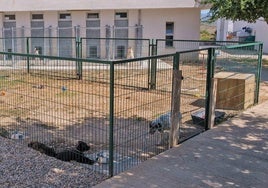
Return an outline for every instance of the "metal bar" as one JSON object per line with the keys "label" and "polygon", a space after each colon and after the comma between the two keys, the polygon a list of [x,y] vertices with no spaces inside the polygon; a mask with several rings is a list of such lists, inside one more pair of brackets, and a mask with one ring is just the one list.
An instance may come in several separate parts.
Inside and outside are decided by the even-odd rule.
{"label": "metal bar", "polygon": [[28,56],[27,57],[27,73],[31,72],[30,71],[30,66],[29,53],[29,39],[27,36],[26,43],[26,48]]}
{"label": "metal bar", "polygon": [[260,82],[261,77],[262,61],[263,47],[263,43],[260,43],[259,46],[258,60],[257,71],[256,86],[256,95],[254,100],[254,104],[258,104],[259,100],[259,96]]}
{"label": "metal bar", "polygon": [[[39,55],[30,54],[16,53],[4,52],[0,52],[0,54],[6,55],[10,55],[26,57],[28,56],[30,57],[34,57],[45,58],[57,60],[64,60],[75,61],[80,60],[84,62],[93,63],[109,64],[109,62],[103,60],[91,59],[87,59],[75,58],[61,57],[55,56]],[[132,61],[134,61],[133,59]]]}
{"label": "metal bar", "polygon": [[113,139],[114,133],[114,66],[113,62],[110,62],[110,99],[109,116],[109,176],[112,177],[114,173],[114,167],[113,163],[114,157],[114,137]]}
{"label": "metal bar", "polygon": [[214,75],[214,68],[215,52],[215,48],[210,48],[208,51],[207,68],[206,88],[206,95],[205,113],[205,130],[208,130],[209,128],[209,114],[211,114],[210,102],[212,93],[211,92],[212,83],[211,82]]}
{"label": "metal bar", "polygon": [[260,45],[260,43],[258,42],[249,42],[251,43],[247,42],[243,44],[234,45],[226,46],[225,47],[225,48],[230,49],[235,48],[248,47],[249,46]]}
{"label": "metal bar", "polygon": [[[157,58],[153,58],[151,61],[150,72],[150,89],[156,89],[156,80],[157,64]],[[153,40],[152,45],[152,56],[157,55],[156,47],[156,43],[155,45]]]}

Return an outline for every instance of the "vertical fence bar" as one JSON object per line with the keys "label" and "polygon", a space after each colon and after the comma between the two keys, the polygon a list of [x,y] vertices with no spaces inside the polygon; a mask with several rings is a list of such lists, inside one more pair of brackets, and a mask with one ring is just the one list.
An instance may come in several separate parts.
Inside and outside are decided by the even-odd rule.
{"label": "vertical fence bar", "polygon": [[30,71],[30,65],[29,52],[29,37],[27,37],[26,39],[26,43],[27,57],[27,73],[31,72]]}
{"label": "vertical fence bar", "polygon": [[254,100],[254,104],[258,104],[259,100],[259,95],[260,81],[261,77],[262,61],[263,47],[263,43],[260,43],[259,46],[258,60],[257,71],[256,86],[256,95]]}
{"label": "vertical fence bar", "polygon": [[208,130],[209,128],[209,121],[210,117],[209,117],[213,112],[210,111],[212,110],[210,105],[211,103],[211,95],[214,93],[211,93],[212,82],[211,84],[211,82],[214,76],[214,71],[215,53],[215,48],[209,48],[208,51],[207,69],[206,87],[206,96],[205,113],[205,130]]}
{"label": "vertical fence bar", "polygon": [[179,62],[180,54],[177,52],[174,57],[173,60],[173,71],[172,86],[172,90],[171,109],[171,117],[170,115],[171,121],[171,126],[169,138],[169,148],[171,148],[178,144],[179,136],[178,131],[179,129],[181,116],[180,111],[180,101],[181,85],[182,75],[182,71],[179,70]]}
{"label": "vertical fence bar", "polygon": [[[82,78],[82,62],[79,60],[77,60],[76,63],[76,67],[77,79],[81,80]],[[82,39],[78,38],[76,40],[76,58],[81,59],[81,48],[80,50],[81,46],[81,40]]]}
{"label": "vertical fence bar", "polygon": [[[151,80],[150,75],[150,68],[152,63],[151,60],[152,62],[151,58],[148,62],[148,84],[147,82],[148,86],[147,84],[148,88],[149,90],[150,88],[150,78]],[[149,52],[148,56],[151,56],[152,44],[153,46],[152,41],[153,40],[149,40],[149,47],[148,54]]]}
{"label": "vertical fence bar", "polygon": [[113,139],[114,131],[114,95],[114,63],[112,60],[110,63],[110,99],[109,116],[109,176],[112,177],[114,173],[114,167],[113,163],[114,155],[114,137]]}
{"label": "vertical fence bar", "polygon": [[[156,89],[156,80],[157,64],[157,59],[153,59],[151,60],[150,73],[150,89]],[[156,49],[157,45],[154,43],[154,39],[153,41],[152,39],[151,50],[152,48],[151,53],[152,56],[157,55],[157,47]]]}

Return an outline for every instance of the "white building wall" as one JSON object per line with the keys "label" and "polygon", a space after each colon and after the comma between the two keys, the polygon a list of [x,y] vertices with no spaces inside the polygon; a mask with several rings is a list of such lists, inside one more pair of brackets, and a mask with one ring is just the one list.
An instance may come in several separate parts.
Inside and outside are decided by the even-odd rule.
{"label": "white building wall", "polygon": [[143,33],[145,38],[159,38],[163,39],[165,38],[166,26],[166,22],[174,22],[174,39],[197,40],[199,39],[200,35],[200,10],[198,9],[165,9],[151,10],[147,9],[149,10],[142,10],[141,16],[142,18],[142,25],[144,26],[144,30]]}
{"label": "white building wall", "polygon": [[226,40],[227,34],[229,32],[237,32],[239,35],[239,32],[243,32],[242,28],[246,26],[252,28],[253,32],[251,33],[256,36],[255,41],[258,41],[263,42],[263,52],[267,54],[268,54],[268,39],[267,35],[268,31],[268,25],[265,21],[261,20],[257,20],[256,23],[250,23],[243,21],[237,21],[235,22],[228,20],[221,19],[217,21],[217,40]]}
{"label": "white building wall", "polygon": [[223,19],[219,19],[216,24],[217,29],[217,33],[216,40],[219,41],[226,41],[227,37],[227,35],[228,31],[233,32],[233,30],[230,30],[229,25],[230,25],[229,23],[230,21]]}
{"label": "white building wall", "polygon": [[63,11],[64,10],[100,10],[100,9],[104,10],[125,9],[145,9],[166,8],[186,8],[199,7],[200,3],[195,0],[141,0],[137,1],[131,0],[76,0],[57,0],[53,1],[43,0],[0,0],[0,12],[13,11],[38,11],[59,10]]}
{"label": "white building wall", "polygon": [[255,22],[257,23],[250,23],[242,21],[234,22],[234,30],[240,30],[244,27],[247,26],[253,29],[253,35],[257,36],[256,37],[255,40],[258,41],[263,42],[263,52],[267,54],[268,54],[268,39],[267,35],[268,31],[268,25],[265,21],[259,20]]}
{"label": "white building wall", "polygon": [[58,25],[58,12],[56,11],[46,11],[48,12],[44,12],[44,24],[46,28],[49,27],[56,28]]}
{"label": "white building wall", "polygon": [[[135,38],[135,26],[139,24],[143,25],[142,37],[148,39],[165,39],[166,33],[166,22],[174,22],[174,39],[193,40],[198,40],[200,36],[200,8],[168,8],[166,9],[141,9],[143,10],[135,9],[129,10],[123,9],[118,11],[124,11],[128,12],[129,30],[129,38]],[[45,28],[52,27],[50,36],[55,37],[58,35],[57,31],[58,23],[59,11],[35,11],[32,13],[40,13],[44,14],[44,22]],[[102,39],[106,37],[106,26],[114,26],[115,14],[116,10],[94,10],[91,12],[98,12],[100,16],[101,35]],[[92,11],[80,10],[82,11],[68,11],[72,17],[72,27],[79,25],[82,29],[86,27],[86,14]],[[21,27],[30,28],[31,18],[31,12],[16,12],[16,17],[17,27]],[[167,48],[163,47],[166,53],[172,53],[177,50],[174,48]],[[57,41],[56,38],[53,42],[53,47],[57,47]],[[101,46],[105,46],[105,40],[101,40]],[[135,45],[133,41],[128,43],[130,47]],[[85,32],[81,32],[81,37],[85,37]],[[48,32],[45,32],[45,37],[48,37]],[[30,36],[29,32],[26,36]],[[1,13],[0,16],[4,14],[5,13]],[[105,51],[105,48],[101,49]],[[57,55],[56,53],[51,55]]]}
{"label": "white building wall", "polygon": [[71,11],[72,21],[73,26],[77,26],[79,25],[81,27],[86,27],[86,16],[87,12],[85,11]]}
{"label": "white building wall", "polygon": [[[57,28],[58,26],[58,12],[56,11],[46,11],[41,13],[45,14],[44,15],[44,26],[45,28],[49,28],[50,26],[51,30],[46,32],[45,33],[45,37],[56,37],[58,34]],[[58,41],[56,39],[52,39],[51,43],[52,47],[50,48],[54,49],[57,49]],[[51,55],[55,56],[58,55],[58,51],[56,50],[52,50],[51,53]],[[50,34],[51,36],[48,35]],[[50,32],[52,33],[49,33]]]}
{"label": "white building wall", "polygon": [[[166,22],[174,22],[174,39],[181,39],[198,40],[199,38],[200,24],[199,15],[201,10],[194,8],[192,9],[151,9],[141,10],[141,24],[144,28],[143,33],[143,38],[165,38],[165,26]],[[101,33],[101,37],[105,37],[105,31],[103,28],[107,25],[114,26],[114,18],[115,10],[100,10],[100,17],[102,30]],[[58,16],[59,12],[55,11],[46,11],[44,12],[39,12],[44,14],[44,19],[46,28],[50,26],[54,28],[58,27]],[[16,12],[16,17],[17,27],[23,27],[30,28],[31,16],[31,12]],[[72,20],[73,26],[79,25],[82,27],[86,27],[86,17],[87,11],[70,11],[72,16]],[[129,16],[129,26],[133,27],[130,33],[131,38],[135,37],[134,29],[133,29],[136,24],[138,24],[139,14],[139,10],[121,10],[123,11],[127,11]],[[1,27],[3,23],[1,21],[0,26]],[[1,13],[0,17],[1,19],[1,15],[4,13]]]}
{"label": "white building wall", "polygon": [[[141,17],[141,24],[144,26],[143,35],[144,38],[155,39],[165,39],[166,33],[166,22],[174,22],[174,39],[183,40],[200,40],[200,10],[198,9],[159,9],[157,10],[142,10]],[[165,46],[160,46],[164,52],[159,53],[173,53],[177,50],[174,48],[165,48]]]}
{"label": "white building wall", "polygon": [[[3,13],[0,13],[0,29],[1,27],[0,32],[0,38],[4,37],[3,36],[3,29],[2,31],[3,25]],[[4,40],[0,39],[0,51],[3,51],[3,41]]]}

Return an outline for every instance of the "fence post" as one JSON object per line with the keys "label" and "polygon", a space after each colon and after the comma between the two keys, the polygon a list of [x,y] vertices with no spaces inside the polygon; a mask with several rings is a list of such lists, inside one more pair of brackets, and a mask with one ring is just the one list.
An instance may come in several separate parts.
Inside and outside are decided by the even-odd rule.
{"label": "fence post", "polygon": [[30,65],[29,52],[29,37],[27,37],[26,40],[26,44],[27,58],[27,73],[31,72],[30,71]]}
{"label": "fence post", "polygon": [[114,173],[114,168],[113,164],[114,156],[114,137],[113,139],[114,133],[114,97],[114,62],[112,61],[110,61],[110,98],[109,115],[109,176],[112,177]]}
{"label": "fence post", "polygon": [[172,86],[172,90],[171,109],[171,113],[170,118],[171,126],[169,138],[169,148],[171,148],[178,144],[179,138],[179,134],[178,130],[181,123],[180,105],[180,101],[181,97],[180,98],[181,89],[182,71],[179,70],[179,55],[181,55],[177,52],[174,57],[173,62],[173,71]]}
{"label": "fence post", "polygon": [[262,61],[263,47],[263,43],[260,43],[259,45],[258,60],[257,72],[256,85],[256,95],[254,100],[254,104],[258,104],[259,100],[259,95],[260,81],[261,77]]}
{"label": "fence post", "polygon": [[[82,78],[82,62],[79,60],[77,60],[76,63],[76,69],[77,77],[80,81]],[[77,59],[81,59],[81,48],[80,50],[81,46],[81,42],[80,38],[77,38],[76,41],[76,57]]]}
{"label": "fence post", "polygon": [[212,95],[213,95],[211,87],[212,87],[212,80],[214,76],[214,72],[215,54],[215,49],[213,48],[209,48],[208,51],[207,68],[206,86],[206,96],[205,113],[205,130],[208,130],[211,126],[209,121],[213,119],[211,119],[212,117],[210,116],[216,112],[212,111],[212,107],[210,106],[212,103],[211,98],[212,100]]}
{"label": "fence post", "polygon": [[[149,88],[152,89],[156,89],[156,80],[157,64],[157,59],[153,58],[152,60],[151,58],[150,69],[150,77]],[[157,55],[157,46],[154,42],[154,40],[152,40],[151,47],[151,56],[153,56]]]}
{"label": "fence post", "polygon": [[217,79],[213,78],[211,79],[211,83],[210,94],[211,92],[209,103],[208,121],[208,129],[214,128],[213,127],[215,123],[215,111],[217,90]]}

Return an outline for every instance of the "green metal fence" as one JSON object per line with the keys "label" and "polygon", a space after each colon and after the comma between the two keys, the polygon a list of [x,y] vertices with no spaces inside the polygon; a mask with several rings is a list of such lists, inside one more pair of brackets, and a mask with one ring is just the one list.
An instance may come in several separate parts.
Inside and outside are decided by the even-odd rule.
{"label": "green metal fence", "polygon": [[159,55],[167,53],[174,53],[180,51],[196,50],[197,49],[208,48],[210,47],[215,48],[232,45],[238,44],[242,44],[244,42],[234,41],[215,41],[195,40],[173,40],[161,39],[157,39],[155,43],[156,47],[157,54]]}
{"label": "green metal fence", "polygon": [[[191,49],[163,55],[157,55],[157,45],[152,42],[147,50],[148,41],[146,39],[146,52],[151,52],[152,56],[128,59],[108,60],[82,58],[82,47],[87,38],[81,41],[76,41],[76,57],[72,58],[30,53],[30,49],[26,48],[26,53],[0,52],[0,101],[1,131],[1,135],[24,144],[37,141],[53,148],[58,152],[76,147],[78,141],[82,141],[91,146],[90,151],[85,151],[82,155],[95,161],[93,165],[74,163],[88,169],[101,178],[108,178],[144,161],[145,160],[166,150],[171,146],[166,138],[169,134],[152,133],[150,124],[162,116],[170,118],[169,126],[176,126],[173,115],[179,111],[178,137],[181,142],[211,127],[211,116],[218,115],[214,110],[224,112],[225,116],[218,118],[216,123],[241,110],[236,108],[231,110],[218,105],[226,104],[228,100],[238,100],[231,98],[239,96],[244,92],[243,96],[255,95],[250,99],[244,99],[244,103],[251,102],[249,106],[257,103],[260,78],[262,43],[254,43],[231,46],[204,47],[196,49]],[[223,103],[217,102],[222,95],[227,96]],[[30,39],[26,37],[26,46],[29,46]],[[230,72],[241,75],[233,78]],[[234,95],[226,95],[226,92],[230,94],[234,88]],[[226,77],[216,77],[220,74]],[[7,56],[13,57],[7,60]],[[182,76],[178,74],[181,70]],[[244,90],[240,89],[242,84]],[[240,81],[233,81],[234,78]],[[247,91],[246,86],[250,87]]]}
{"label": "green metal fence", "polygon": [[[174,54],[152,57],[138,58],[131,60],[105,61],[90,59],[84,59],[16,53],[0,52],[1,61],[0,66],[0,74],[1,106],[0,111],[1,117],[1,125],[8,133],[7,137],[26,144],[33,142],[39,142],[53,148],[58,152],[75,147],[79,140],[91,145],[91,149],[84,154],[93,160],[97,160],[98,156],[102,153],[110,154],[109,162],[98,162],[94,165],[79,164],[98,173],[104,174],[108,177],[123,171],[167,149],[168,143],[157,146],[158,135],[149,135],[149,123],[160,114],[165,112],[170,111],[171,75],[167,77],[166,73],[172,73],[172,65],[165,65],[164,61],[172,62]],[[148,79],[149,65],[153,62],[158,64],[157,75],[162,76],[157,86],[157,90],[149,91]],[[77,63],[81,64],[82,77],[77,77]],[[2,56],[12,55],[14,59],[7,62]],[[15,138],[19,133],[20,139]]]}
{"label": "green metal fence", "polygon": [[[55,56],[72,58],[79,56],[80,58],[101,59],[106,59],[110,60],[119,59],[134,58],[145,57],[150,55],[150,39],[113,38],[95,38],[61,37],[13,37],[9,38],[0,38],[0,50],[6,52],[21,53],[25,53],[41,55]],[[8,56],[4,58],[8,60],[12,57]]]}
{"label": "green metal fence", "polygon": [[[7,52],[20,53],[26,53],[40,55],[56,56],[65,57],[76,57],[76,45],[77,39],[74,37],[13,37],[11,38],[1,38],[0,41],[0,47],[1,51]],[[8,60],[12,57],[6,55],[5,59]]]}
{"label": "green metal fence", "polygon": [[229,112],[243,110],[249,107],[258,103],[259,94],[260,76],[261,69],[262,49],[262,44],[258,43],[251,43],[249,44],[232,45],[221,48],[216,55],[215,67],[214,76],[218,81],[217,86],[218,84],[216,107],[221,108]]}
{"label": "green metal fence", "polygon": [[83,58],[106,59],[110,60],[119,59],[129,59],[133,58],[146,57],[150,55],[150,41],[151,40],[147,39],[115,38],[81,38],[81,46],[82,54],[81,52]]}

